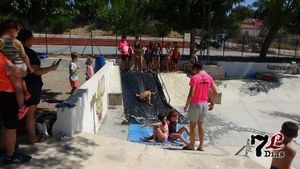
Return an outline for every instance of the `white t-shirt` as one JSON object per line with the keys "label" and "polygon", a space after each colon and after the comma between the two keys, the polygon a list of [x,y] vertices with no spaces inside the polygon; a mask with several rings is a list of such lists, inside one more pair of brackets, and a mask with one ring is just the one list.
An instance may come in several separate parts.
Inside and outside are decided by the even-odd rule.
{"label": "white t-shirt", "polygon": [[69,69],[73,71],[72,75],[71,73],[70,75],[70,79],[73,81],[78,80],[79,76],[77,69],[77,67],[76,63],[72,62],[70,62]]}

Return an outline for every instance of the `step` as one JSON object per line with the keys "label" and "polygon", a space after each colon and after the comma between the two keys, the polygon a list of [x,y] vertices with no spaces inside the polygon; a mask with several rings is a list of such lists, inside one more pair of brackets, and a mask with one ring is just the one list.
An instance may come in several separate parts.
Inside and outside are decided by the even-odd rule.
{"label": "step", "polygon": [[119,66],[113,66],[112,75],[111,74],[111,79],[109,87],[108,95],[109,99],[109,106],[118,106],[123,104],[122,93],[121,78],[120,74],[120,70]]}

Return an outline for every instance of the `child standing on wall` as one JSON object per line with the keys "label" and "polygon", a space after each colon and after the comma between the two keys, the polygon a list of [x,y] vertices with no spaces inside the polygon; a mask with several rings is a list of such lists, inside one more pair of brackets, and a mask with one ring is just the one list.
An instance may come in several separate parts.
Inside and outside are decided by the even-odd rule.
{"label": "child standing on wall", "polygon": [[93,62],[93,58],[92,57],[88,57],[86,63],[87,67],[86,68],[86,80],[89,80],[94,74]]}
{"label": "child standing on wall", "polygon": [[119,44],[118,48],[119,52],[120,50],[122,62],[121,65],[122,71],[128,71],[129,69],[129,61],[131,53],[130,54],[131,50],[128,43],[127,38],[125,35],[123,35]]}
{"label": "child standing on wall", "polygon": [[[27,68],[31,74],[35,70],[32,68],[27,55],[21,42],[16,39],[20,29],[20,25],[16,22],[11,20],[7,20],[0,22],[0,52],[4,54],[11,62],[5,69],[8,76],[13,85],[16,92],[16,95],[19,108],[18,118],[21,119],[25,116],[29,108],[25,106],[24,101],[30,98],[30,95],[27,89],[27,87],[23,79],[26,76]],[[24,72],[22,76],[13,70],[21,70],[17,72]]]}
{"label": "child standing on wall", "polygon": [[146,63],[146,70],[149,71],[152,69],[152,57],[153,47],[153,43],[151,42],[150,41],[145,52],[144,59]]}
{"label": "child standing on wall", "polygon": [[71,56],[72,59],[69,65],[69,79],[72,90],[71,88],[71,94],[73,94],[78,88],[78,84],[79,74],[78,70],[81,68],[77,65],[77,62],[79,57],[77,53],[72,53]]}

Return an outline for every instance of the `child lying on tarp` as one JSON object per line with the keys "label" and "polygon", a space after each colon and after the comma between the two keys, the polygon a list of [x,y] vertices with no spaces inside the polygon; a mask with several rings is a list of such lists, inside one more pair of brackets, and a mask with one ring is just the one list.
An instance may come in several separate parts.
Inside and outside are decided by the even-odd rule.
{"label": "child lying on tarp", "polygon": [[186,132],[189,136],[190,134],[190,132],[188,128],[184,125],[178,130],[177,131],[177,127],[179,116],[179,115],[175,110],[171,110],[168,114],[167,116],[167,120],[169,131],[169,140],[171,141],[175,141],[179,138],[185,145],[187,145],[189,144],[185,138],[183,136],[183,132]]}
{"label": "child lying on tarp", "polygon": [[157,118],[158,118],[159,122],[153,123],[146,123],[141,126],[141,127],[152,126],[153,126],[153,132],[152,136],[151,136],[147,138],[143,138],[142,136],[142,141],[147,142],[156,142],[154,141],[163,142],[167,142],[168,140],[169,133],[168,124],[165,115],[159,114]]}
{"label": "child lying on tarp", "polygon": [[151,101],[151,96],[155,94],[156,93],[150,92],[152,91],[148,88],[146,88],[145,91],[141,92],[140,94],[136,94],[136,95],[140,101],[147,101],[149,104],[150,105],[152,106]]}

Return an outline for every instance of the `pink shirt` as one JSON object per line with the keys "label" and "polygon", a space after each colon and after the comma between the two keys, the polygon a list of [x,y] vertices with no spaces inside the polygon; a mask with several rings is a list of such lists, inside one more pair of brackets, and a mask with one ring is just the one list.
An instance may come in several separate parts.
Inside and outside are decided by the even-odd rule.
{"label": "pink shirt", "polygon": [[5,72],[4,66],[10,62],[7,57],[5,57],[1,52],[0,55],[0,92],[15,92],[14,87],[9,78],[7,75],[6,70]]}
{"label": "pink shirt", "polygon": [[194,97],[193,95],[191,103],[196,103],[207,102],[209,98],[209,91],[212,86],[214,83],[213,78],[209,75],[205,73],[201,72],[201,73],[194,75],[190,80],[189,86],[194,86],[195,88]]}
{"label": "pink shirt", "polygon": [[86,74],[86,80],[90,79],[94,74],[94,70],[93,66],[89,65],[87,65]]}
{"label": "pink shirt", "polygon": [[129,49],[128,42],[126,41],[122,41],[120,42],[118,47],[120,52],[121,52],[121,55],[130,55],[129,51],[130,53],[130,47]]}

